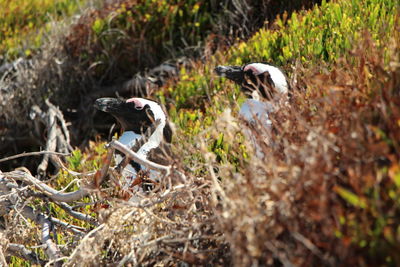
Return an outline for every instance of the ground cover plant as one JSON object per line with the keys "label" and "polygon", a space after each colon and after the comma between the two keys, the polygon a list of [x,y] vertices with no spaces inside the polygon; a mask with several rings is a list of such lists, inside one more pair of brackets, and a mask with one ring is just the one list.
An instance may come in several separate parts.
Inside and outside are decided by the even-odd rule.
{"label": "ground cover plant", "polygon": [[[399,232],[400,122],[400,31],[398,2],[393,0],[371,1],[325,1],[311,9],[281,16],[248,38],[227,44],[205,41],[199,52],[203,57],[178,66],[179,76],[166,81],[150,95],[165,105],[174,129],[171,166],[157,189],[137,202],[126,201],[127,193],[119,187],[118,174],[107,164],[113,165],[110,146],[105,148],[105,134],[94,136],[85,148],[73,150],[58,143],[69,143],[68,127],[73,138],[75,124],[68,126],[68,112],[62,109],[54,96],[42,106],[33,110],[38,118],[49,110],[40,127],[46,127],[46,121],[56,121],[54,132],[60,137],[55,150],[68,154],[66,158],[51,154],[47,159],[48,169],[21,168],[0,173],[1,231],[0,260],[12,265],[53,263],[69,266],[98,264],[143,265],[186,263],[196,265],[276,266],[350,265],[398,265]],[[250,142],[243,130],[247,127],[237,114],[244,97],[234,84],[213,74],[213,68],[220,64],[241,64],[252,61],[269,61],[282,66],[288,75],[292,90],[290,102],[270,117],[274,126],[271,134],[272,143],[265,143],[262,126],[249,128],[255,138]],[[63,39],[63,46],[82,41],[85,45],[78,46],[76,62],[87,63],[98,55],[83,51],[90,47],[103,46],[99,51],[109,51],[116,59],[119,55],[108,39],[108,29],[120,27],[138,14],[143,23],[166,17],[146,18],[147,11],[156,7],[192,13],[201,9],[201,4],[194,1],[183,7],[176,3],[144,1],[142,13],[124,15],[118,20],[123,5],[134,1],[121,1],[104,9],[105,14],[89,13],[80,19],[92,21],[90,32],[95,38],[78,31],[71,33],[84,36]],[[96,75],[104,75],[102,67],[119,65],[111,70],[117,72],[120,65],[106,60],[100,59],[105,65],[94,69]],[[254,142],[261,148],[265,158],[254,157]],[[66,197],[79,191],[85,196],[76,200]],[[194,44],[208,36],[192,35]],[[204,26],[187,25],[182,30]],[[109,10],[116,11],[110,21]],[[60,192],[50,191],[43,183]],[[48,127],[47,140],[53,128]],[[99,127],[91,133],[102,133]],[[133,6],[125,5],[126,10],[132,10]],[[53,178],[54,168],[60,169]],[[204,21],[214,17],[205,15]],[[45,160],[39,155],[41,166]]]}
{"label": "ground cover plant", "polygon": [[[26,41],[22,47],[5,48],[5,54],[10,54],[12,49],[16,49],[19,55],[23,55],[25,50],[30,50],[31,56],[11,61],[12,57],[3,59],[0,69],[2,73],[1,85],[3,89],[0,108],[1,135],[10,140],[20,140],[20,142],[5,142],[0,144],[0,149],[10,155],[45,145],[46,141],[40,130],[33,133],[34,139],[29,129],[35,128],[29,116],[31,106],[36,105],[45,110],[49,109],[44,101],[48,99],[59,107],[65,117],[72,125],[71,141],[76,145],[86,146],[91,136],[99,130],[105,135],[104,119],[95,114],[91,104],[96,98],[116,94],[126,97],[133,95],[151,96],[165,82],[165,78],[176,76],[181,65],[190,65],[190,59],[202,57],[202,48],[208,42],[208,54],[213,52],[220,42],[231,43],[239,36],[247,37],[265,23],[262,19],[241,20],[242,17],[249,17],[256,11],[261,17],[272,18],[285,11],[291,12],[304,6],[309,7],[321,1],[285,1],[287,5],[280,1],[269,1],[215,2],[202,2],[190,1],[183,4],[179,1],[144,1],[129,0],[125,1],[85,1],[73,16],[58,20],[52,24],[42,25],[49,18],[58,18],[64,9],[58,10],[58,5],[72,12],[78,2],[70,3],[66,6],[57,1],[45,4],[47,8],[34,18],[39,22],[33,24],[32,34],[39,38],[40,34],[35,34],[43,25],[45,40],[38,50],[34,42]],[[156,67],[164,63],[171,65],[175,70],[165,73]],[[21,28],[30,21],[18,13],[14,17],[21,17]],[[23,38],[18,31],[14,34],[11,30],[10,39]],[[6,5],[19,7],[18,2],[13,1]],[[238,24],[232,25],[232,21],[245,21],[242,25]],[[15,163],[14,167],[19,166],[17,161],[10,161]],[[11,22],[5,21],[8,28]],[[240,18],[236,17],[240,9]]]}
{"label": "ground cover plant", "polygon": [[84,1],[64,1],[60,0],[54,1],[41,0],[39,1],[0,1],[0,8],[3,14],[0,20],[1,29],[0,34],[0,64],[21,56],[30,56],[34,49],[39,48],[42,43],[42,38],[46,28],[50,28],[51,21],[57,20],[72,15]]}

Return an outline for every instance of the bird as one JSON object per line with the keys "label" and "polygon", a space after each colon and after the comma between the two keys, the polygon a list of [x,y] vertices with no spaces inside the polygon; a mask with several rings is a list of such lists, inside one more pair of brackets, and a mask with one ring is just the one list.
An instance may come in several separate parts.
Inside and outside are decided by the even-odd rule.
{"label": "bird", "polygon": [[[238,66],[218,66],[213,70],[219,77],[225,77],[241,86],[241,90],[248,97],[241,106],[239,113],[240,117],[251,126],[258,126],[263,128],[264,138],[266,143],[271,144],[270,139],[270,132],[272,125],[269,115],[279,109],[280,104],[288,99],[290,89],[288,84],[287,77],[282,70],[275,66],[269,64],[256,62]],[[256,144],[255,136],[251,134],[250,130],[246,128],[245,133],[252,140],[253,144]],[[256,154],[259,158],[263,158],[263,154],[258,146],[256,146]]]}
{"label": "bird", "polygon": [[[123,144],[137,153],[141,158],[149,160],[156,163],[166,165],[168,161],[167,157],[168,145],[172,140],[172,131],[167,119],[167,115],[159,104],[155,101],[143,98],[134,97],[126,100],[107,97],[96,99],[94,106],[99,110],[108,113],[114,117],[121,126],[122,133],[118,140]],[[145,171],[145,167],[132,160],[125,167],[123,163],[124,159],[121,154],[117,154],[114,159],[120,168],[122,164],[122,172],[123,176],[133,178],[138,175],[141,171]],[[151,171],[149,176],[153,181],[157,179],[157,172]],[[142,188],[147,192],[151,187]],[[130,182],[135,179],[126,179]],[[142,185],[148,185],[148,182]]]}
{"label": "bird", "polygon": [[246,93],[251,95],[256,90],[265,98],[271,100],[277,95],[288,94],[289,88],[286,75],[277,67],[269,64],[261,63],[250,63],[243,66],[217,66],[215,69],[215,73],[221,77],[225,77],[233,81],[237,84],[240,85],[242,90]]}
{"label": "bird", "polygon": [[225,77],[241,86],[241,90],[249,97],[242,105],[239,113],[245,120],[252,124],[254,124],[257,120],[261,120],[266,126],[272,124],[268,117],[268,114],[276,111],[278,102],[288,96],[289,88],[286,75],[279,68],[269,64],[261,63],[250,63],[243,66],[218,66],[213,70],[218,76]]}

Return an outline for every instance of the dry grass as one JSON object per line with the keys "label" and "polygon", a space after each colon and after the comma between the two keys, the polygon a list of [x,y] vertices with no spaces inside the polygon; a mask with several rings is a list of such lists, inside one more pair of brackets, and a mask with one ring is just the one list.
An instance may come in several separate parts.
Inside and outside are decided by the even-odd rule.
{"label": "dry grass", "polygon": [[[234,264],[238,266],[261,265],[273,265],[277,259],[280,263],[304,266],[318,265],[359,264],[372,265],[386,263],[393,264],[399,260],[395,251],[399,240],[395,233],[400,222],[397,215],[400,207],[397,198],[389,197],[390,191],[398,195],[399,187],[396,181],[400,159],[399,149],[400,131],[400,77],[398,36],[389,43],[392,54],[389,66],[385,67],[381,50],[377,51],[369,37],[356,49],[349,60],[343,59],[329,71],[296,69],[297,83],[305,86],[296,86],[290,105],[282,109],[272,117],[274,128],[272,135],[273,145],[266,146],[260,135],[260,129],[253,130],[259,145],[263,147],[264,159],[240,160],[239,166],[222,165],[214,160],[213,166],[220,169],[221,183],[214,179],[212,190],[218,195],[218,201],[214,205],[220,228],[231,248]],[[240,151],[240,144],[235,137],[235,132],[241,131],[239,127],[232,127],[237,121],[231,121],[225,125],[217,125],[217,130],[225,134],[225,141],[232,145],[234,151]]]}
{"label": "dry grass", "polygon": [[[172,174],[163,180],[158,190],[140,198],[140,202],[128,202],[112,181],[95,191],[89,200],[96,204],[86,211],[95,217],[99,225],[82,225],[88,230],[83,236],[74,235],[59,227],[55,232],[59,235],[61,251],[65,257],[65,264],[70,266],[99,264],[104,265],[176,265],[181,262],[196,265],[272,266],[281,264],[302,266],[325,265],[397,265],[400,261],[398,254],[400,239],[398,232],[400,205],[400,148],[400,38],[398,30],[384,48],[378,49],[367,33],[363,42],[335,63],[307,68],[297,65],[291,76],[294,90],[290,103],[271,116],[274,127],[269,145],[265,142],[262,128],[250,129],[265,156],[262,160],[254,156],[253,143],[243,137],[244,124],[228,107],[222,114],[211,111],[214,121],[209,120],[210,127],[201,127],[200,133],[194,133],[187,129],[178,129],[174,144],[174,162]],[[60,104],[66,94],[75,94],[74,107],[79,106],[89,114],[89,99],[85,97],[85,84],[90,82],[85,71],[80,77],[65,78],[65,73],[80,73],[81,69],[69,62],[59,65],[61,44],[55,41],[43,50],[43,55],[31,63],[33,67],[22,69],[18,75],[10,78],[10,94],[2,94],[2,103],[11,102],[12,107],[2,104],[2,115],[7,121],[22,120],[22,136],[26,136],[26,116],[32,103],[43,103],[47,93]],[[27,187],[19,192],[14,191],[15,199],[0,198],[6,205],[11,200],[19,202],[11,212],[1,210],[3,217],[0,225],[8,229],[1,233],[8,241],[33,246],[41,243],[39,230],[36,224],[22,218],[16,207],[27,204],[36,207],[45,214],[52,214],[45,197]],[[210,143],[218,139],[227,147],[225,158],[216,156],[216,151],[210,152]],[[82,165],[100,158],[102,153],[93,153],[82,159]],[[210,96],[223,107],[227,100],[223,94]],[[390,62],[384,62],[384,49],[390,50]],[[88,130],[76,123],[72,128],[83,132]],[[36,248],[39,257],[46,258],[41,248]],[[56,93],[65,90],[64,95]],[[227,85],[225,90],[233,89]]]}
{"label": "dry grass", "polygon": [[[316,265],[361,264],[371,265],[398,262],[396,229],[400,223],[397,216],[400,207],[397,199],[389,198],[389,190],[399,191],[394,175],[398,173],[399,159],[398,143],[400,132],[398,121],[400,112],[399,75],[399,45],[391,41],[392,61],[386,69],[379,52],[368,37],[352,54],[352,60],[343,59],[329,72],[322,73],[318,70],[296,69],[298,85],[289,104],[273,116],[272,146],[262,145],[265,159],[241,157],[233,163],[218,161],[213,153],[208,152],[204,137],[224,135],[224,142],[230,143],[232,156],[242,156],[244,144],[251,151],[252,144],[244,139],[238,139],[243,128],[242,122],[233,116],[229,109],[220,115],[213,126],[198,136],[199,147],[188,145],[183,152],[181,147],[175,150],[181,155],[176,158],[177,162],[191,161],[190,157],[200,150],[204,155],[203,163],[196,161],[184,168],[176,164],[174,173],[163,182],[163,189],[144,198],[139,205],[114,199],[112,207],[99,211],[101,226],[96,228],[83,239],[67,261],[67,265],[96,263],[105,264],[114,263],[140,265],[164,264],[171,265],[181,262],[193,264],[232,264],[237,266],[282,264],[304,266]],[[253,134],[259,136],[262,129],[253,129]],[[382,229],[378,229],[381,219],[385,224]],[[260,145],[264,142],[261,138],[255,138]]]}

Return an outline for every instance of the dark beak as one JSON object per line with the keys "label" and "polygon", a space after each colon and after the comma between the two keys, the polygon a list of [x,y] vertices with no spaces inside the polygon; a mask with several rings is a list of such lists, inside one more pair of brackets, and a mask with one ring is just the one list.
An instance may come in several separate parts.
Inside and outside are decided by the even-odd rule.
{"label": "dark beak", "polygon": [[94,105],[97,109],[105,112],[112,113],[118,112],[118,111],[123,103],[123,101],[115,98],[100,98],[96,100]]}
{"label": "dark beak", "polygon": [[218,76],[225,77],[239,84],[240,84],[243,82],[244,78],[244,73],[241,66],[217,66],[214,70],[214,71]]}

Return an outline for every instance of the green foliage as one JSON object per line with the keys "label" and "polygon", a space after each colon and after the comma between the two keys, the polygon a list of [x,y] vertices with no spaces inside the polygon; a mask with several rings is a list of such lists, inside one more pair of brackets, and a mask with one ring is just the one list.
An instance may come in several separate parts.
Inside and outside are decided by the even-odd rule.
{"label": "green foliage", "polygon": [[[288,19],[282,15],[270,29],[262,29],[249,40],[219,52],[204,62],[193,64],[193,69],[181,69],[181,81],[169,84],[156,94],[168,108],[170,117],[176,127],[173,148],[188,177],[198,183],[208,179],[203,188],[216,199],[208,224],[218,217],[218,225],[237,265],[250,266],[272,259],[277,253],[270,248],[280,245],[279,255],[291,262],[305,266],[328,265],[330,257],[340,263],[365,263],[365,258],[394,265],[399,262],[398,253],[400,238],[400,170],[399,141],[400,136],[398,82],[398,0],[341,1],[325,2],[310,11],[295,13]],[[97,76],[105,75],[110,64],[118,64],[118,68],[141,68],[165,58],[172,48],[194,45],[204,40],[212,20],[207,2],[152,1],[148,0],[138,1],[128,0],[96,11],[81,21],[86,30],[71,32],[79,38],[69,37],[70,47],[84,63],[93,66]],[[298,60],[303,64],[295,71],[299,82],[293,96],[291,107],[283,108],[273,116],[273,145],[263,147],[266,158],[263,162],[250,155],[251,146],[241,132],[242,123],[234,117],[243,98],[231,82],[214,77],[212,70],[216,64],[242,64],[252,61],[272,61],[288,70]],[[103,142],[91,143],[87,151],[75,150],[67,160],[69,169],[83,173],[101,168],[105,150]],[[62,170],[57,178],[49,182],[55,189],[76,190],[75,176]],[[39,202],[38,205],[56,217],[76,225],[89,226],[72,218],[56,205]],[[66,244],[73,238],[68,234],[60,234],[58,244]],[[202,197],[196,199],[195,212],[200,214],[203,208]],[[85,206],[81,211],[96,216],[92,208]],[[213,170],[217,176],[217,185],[210,175]],[[135,53],[143,57],[129,57]],[[168,217],[176,211],[168,210]],[[263,143],[260,137],[255,142]],[[150,63],[140,62],[150,59]]]}
{"label": "green foliage", "polygon": [[[130,75],[144,68],[153,66],[172,56],[176,56],[183,49],[188,46],[197,46],[205,39],[212,26],[211,4],[207,1],[203,2],[192,0],[183,2],[179,1],[125,0],[110,4],[105,4],[102,8],[82,17],[81,21],[75,26],[76,28],[68,38],[67,47],[71,54],[89,65],[95,64],[93,76],[111,79],[115,79],[119,72],[123,75]],[[107,73],[110,67],[115,68],[113,73]]]}
{"label": "green foliage", "polygon": [[[196,66],[191,70],[181,69],[181,77],[180,81],[165,88],[159,95],[173,103],[171,114],[172,119],[181,129],[185,129],[186,134],[192,135],[210,126],[203,121],[214,121],[216,115],[209,108],[203,109],[205,96],[209,97],[217,91],[224,91],[231,103],[241,102],[241,98],[237,101],[238,90],[225,80],[212,81],[212,68],[218,64],[231,64],[240,65],[250,62],[258,62],[269,61],[279,65],[284,65],[299,59],[306,65],[320,64],[320,60],[332,65],[341,56],[345,55],[357,41],[364,37],[365,31],[370,32],[377,45],[385,47],[381,40],[389,38],[395,30],[395,19],[397,12],[395,0],[375,1],[367,1],[356,0],[352,1],[343,1],[323,2],[321,6],[316,6],[310,11],[303,11],[299,13],[293,13],[290,19],[278,18],[273,29],[262,29],[249,40],[238,44],[230,48],[225,55],[217,52],[207,63]],[[215,100],[211,106],[216,110],[223,111],[226,103]],[[196,126],[189,122],[190,108],[195,109],[196,117]],[[215,149],[211,146],[212,150],[220,157],[222,152],[221,148]],[[199,114],[199,109],[205,111]],[[203,118],[201,123],[197,118]]]}
{"label": "green foliage", "polygon": [[[316,6],[310,11],[294,12],[290,19],[278,18],[273,29],[262,29],[249,40],[241,42],[229,49],[225,55],[218,53],[207,64],[201,71],[197,69],[190,71],[184,70],[181,81],[168,89],[174,102],[178,108],[189,106],[193,103],[192,98],[198,99],[207,94],[212,90],[224,90],[219,84],[210,82],[214,63],[240,65],[250,62],[272,62],[277,65],[283,65],[285,69],[290,69],[286,64],[293,63],[297,60],[301,60],[302,64],[311,66],[323,62],[332,64],[347,51],[368,32],[379,46],[385,49],[386,43],[381,40],[387,40],[395,30],[395,19],[398,15],[397,0],[371,1],[353,0],[355,1],[341,1],[323,2],[321,6]],[[387,61],[389,56],[386,52],[385,58]],[[224,81],[223,85],[227,86]]]}
{"label": "green foliage", "polygon": [[350,191],[340,187],[337,187],[336,190],[337,193],[344,199],[349,203],[356,207],[359,207],[364,209],[367,206],[364,199],[362,199],[355,194],[351,192]]}
{"label": "green foliage", "polygon": [[71,156],[67,158],[67,160],[69,163],[69,167],[73,170],[78,170],[79,165],[80,166],[82,159],[82,152],[79,150],[74,150],[71,154]]}
{"label": "green foliage", "polygon": [[[273,177],[246,177],[249,187],[243,186],[244,181],[237,181],[238,173],[255,172],[249,165],[247,148],[242,146],[240,138],[228,137],[228,131],[216,120],[228,106],[236,107],[238,91],[231,83],[222,79],[212,80],[212,68],[218,64],[232,64],[239,65],[254,61],[269,61],[289,69],[298,59],[305,70],[297,74],[306,76],[297,78],[304,83],[302,108],[284,119],[287,129],[273,138],[280,139],[285,150],[270,152],[264,168],[274,170],[284,169],[291,174],[284,178],[284,188],[273,194],[294,197],[291,220],[286,213],[281,214],[286,220],[298,223],[294,231],[304,228],[312,231],[304,235],[314,243],[348,248],[361,258],[368,258],[394,265],[400,261],[397,255],[399,244],[400,177],[398,151],[399,126],[398,121],[398,96],[395,92],[396,71],[390,72],[398,62],[398,54],[393,54],[393,42],[399,42],[398,1],[391,0],[377,1],[354,0],[325,2],[308,12],[293,13],[290,19],[279,18],[271,29],[262,29],[249,40],[231,47],[227,52],[218,52],[201,67],[195,67],[191,70],[182,70],[182,80],[165,88],[161,94],[167,103],[175,103],[170,116],[186,137],[179,137],[190,143],[200,141],[207,144],[206,150],[214,153],[216,169],[224,170],[226,164],[232,167],[232,173],[220,172],[228,192],[233,187],[231,198],[226,206],[247,207],[241,212],[236,209],[224,210],[222,214],[231,214],[227,221],[227,228],[239,231],[232,223],[235,218],[234,214],[239,213],[237,227],[241,227],[244,215],[258,193],[260,203],[267,193],[259,188],[270,188],[267,181]],[[304,125],[297,125],[293,117],[299,118],[302,123],[309,123],[308,128],[325,131],[321,135],[328,140],[333,137],[332,145],[338,145],[340,153],[322,152],[322,145],[313,147],[300,130]],[[333,69],[331,77],[318,78],[319,73],[326,73],[325,65]],[[258,229],[261,234],[269,223],[278,217],[269,217]],[[388,167],[380,168],[376,162],[377,158],[389,160]],[[324,177],[329,177],[328,189],[321,187]],[[362,45],[362,49],[356,53],[353,49],[370,38],[370,42]],[[197,155],[185,163],[193,165],[200,159]],[[314,163],[310,163],[313,153],[321,153]],[[286,155],[286,161],[280,165],[275,163]],[[336,88],[340,92],[345,92],[343,96],[334,96]],[[323,229],[320,238],[311,233]],[[335,255],[341,252],[331,248],[328,253]],[[240,251],[240,255],[250,254],[251,250]],[[259,210],[248,218],[261,216]],[[278,132],[283,130],[278,120]],[[276,202],[288,202],[278,197]],[[321,105],[326,101],[333,101],[328,105]],[[361,130],[365,122],[368,130]],[[220,132],[209,134],[215,128]],[[348,135],[357,132],[357,138]],[[291,231],[291,225],[287,225],[287,231]],[[243,238],[247,238],[250,233],[245,233]],[[198,132],[198,139],[192,136]],[[303,137],[305,143],[298,143]],[[286,166],[287,162],[296,166]],[[223,92],[224,98],[217,94]],[[243,204],[245,198],[249,205]],[[365,154],[358,154],[359,149]],[[199,101],[203,98],[210,101]]]}
{"label": "green foliage", "polygon": [[0,55],[0,60],[12,60],[19,56],[30,56],[33,50],[39,48],[42,43],[42,39],[43,33],[47,31],[50,26],[48,22],[61,19],[65,16],[70,16],[76,11],[77,7],[86,0],[76,0],[72,1],[66,0],[15,0],[11,1],[5,0],[0,0],[0,11],[2,15],[0,18],[0,53],[4,58]]}
{"label": "green foliage", "polygon": [[316,6],[312,11],[293,13],[290,19],[279,18],[275,23],[278,30],[262,29],[248,41],[242,43],[230,50],[228,62],[239,65],[253,61],[269,61],[281,66],[299,59],[305,64],[314,64],[320,61],[334,62],[347,51],[358,41],[365,36],[365,31],[368,31],[379,46],[385,47],[386,43],[382,40],[387,40],[394,30],[396,15],[398,11],[398,0],[372,1],[352,0],[354,1],[342,1],[322,2],[321,6]]}

